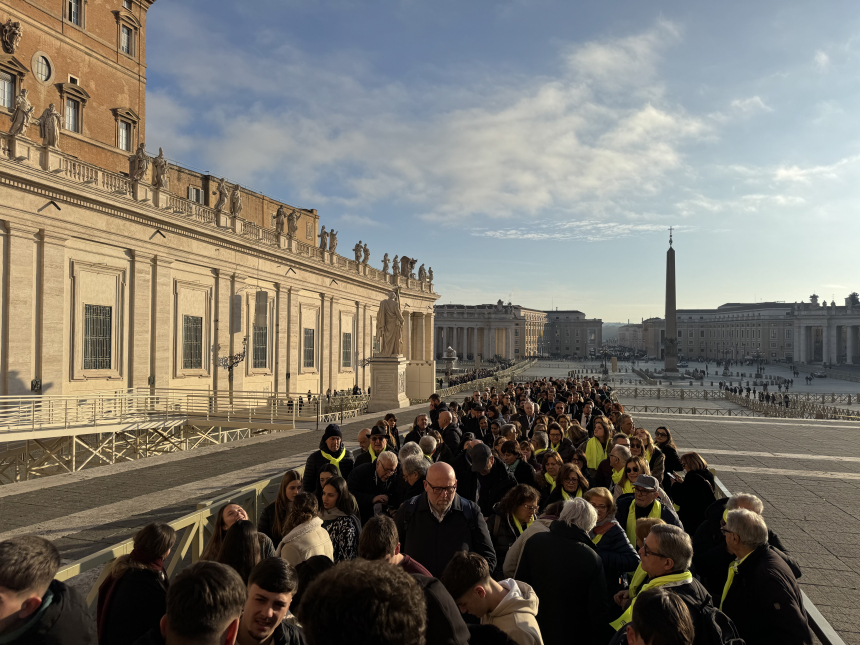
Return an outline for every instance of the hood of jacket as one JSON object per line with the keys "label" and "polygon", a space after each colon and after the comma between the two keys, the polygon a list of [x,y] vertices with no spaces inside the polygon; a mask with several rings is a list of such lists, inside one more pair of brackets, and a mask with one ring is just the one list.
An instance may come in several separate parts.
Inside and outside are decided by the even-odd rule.
{"label": "hood of jacket", "polygon": [[281,547],[285,544],[298,539],[310,533],[318,528],[322,527],[323,521],[320,517],[315,517],[310,520],[296,527],[283,538],[277,550],[279,553]]}
{"label": "hood of jacket", "polygon": [[527,613],[537,617],[539,601],[537,596],[531,587],[525,583],[510,578],[499,582],[505,587],[509,589],[508,593],[494,610],[487,615],[492,618],[498,618],[511,615],[515,613]]}

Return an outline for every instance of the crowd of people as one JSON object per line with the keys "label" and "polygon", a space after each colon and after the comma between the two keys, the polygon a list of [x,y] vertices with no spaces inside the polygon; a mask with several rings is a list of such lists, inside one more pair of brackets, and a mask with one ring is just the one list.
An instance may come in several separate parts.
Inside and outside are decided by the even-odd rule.
{"label": "crowd of people", "polygon": [[507,359],[496,358],[492,367],[487,367],[469,370],[465,372],[457,374],[452,374],[446,371],[446,380],[449,387],[491,377],[499,372],[507,369],[513,366],[514,361]]}
{"label": "crowd of people", "polygon": [[302,472],[290,470],[283,475],[277,495],[254,523],[240,504],[219,507],[199,561],[168,581],[164,565],[178,538],[169,524],[151,523],[135,534],[133,551],[118,558],[99,588],[95,622],[78,592],[54,578],[61,562],[57,549],[44,538],[23,535],[0,543],[0,643],[136,645],[200,643],[272,645],[307,643],[311,645],[561,644],[607,645],[812,644],[798,583],[800,569],[764,519],[761,499],[742,493],[718,500],[707,462],[696,452],[679,453],[668,426],[645,429],[613,399],[611,389],[588,378],[571,377],[476,391],[459,404],[431,394],[428,411],[415,417],[408,431],[401,433],[394,413],[358,433],[359,449],[347,450],[340,426],[329,424]]}

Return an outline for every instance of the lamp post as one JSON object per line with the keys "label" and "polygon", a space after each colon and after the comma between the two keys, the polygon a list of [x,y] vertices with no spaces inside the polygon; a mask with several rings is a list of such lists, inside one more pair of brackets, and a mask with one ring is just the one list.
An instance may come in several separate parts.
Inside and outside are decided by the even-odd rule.
{"label": "lamp post", "polygon": [[218,362],[220,367],[228,370],[228,381],[230,384],[230,402],[232,406],[233,388],[232,389],[233,378],[233,372],[234,368],[245,360],[247,351],[247,336],[243,338],[243,348],[242,352],[230,355],[219,357]]}

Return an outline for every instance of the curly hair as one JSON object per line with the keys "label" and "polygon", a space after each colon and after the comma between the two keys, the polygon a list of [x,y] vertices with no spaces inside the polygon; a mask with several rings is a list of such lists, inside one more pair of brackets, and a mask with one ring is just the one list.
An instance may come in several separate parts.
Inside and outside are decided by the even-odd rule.
{"label": "curly hair", "polygon": [[507,515],[512,513],[520,506],[529,501],[539,502],[540,498],[540,493],[533,486],[521,483],[509,490],[499,502],[495,510],[498,515]]}
{"label": "curly hair", "polygon": [[400,567],[381,564],[377,561],[357,559],[342,562],[318,576],[304,593],[297,614],[309,645],[326,645],[330,643],[350,643],[354,645],[424,645],[426,629],[426,603],[424,593],[418,582]]}
{"label": "curly hair", "polygon": [[285,536],[296,527],[308,521],[317,516],[318,506],[317,499],[313,493],[300,493],[295,499],[286,520],[284,531]]}

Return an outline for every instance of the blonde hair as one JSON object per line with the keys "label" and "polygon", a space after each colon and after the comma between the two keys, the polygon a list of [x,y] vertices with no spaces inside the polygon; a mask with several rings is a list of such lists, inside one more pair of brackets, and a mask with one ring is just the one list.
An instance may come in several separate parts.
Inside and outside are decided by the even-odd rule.
{"label": "blonde hair", "polygon": [[653,526],[661,524],[665,524],[664,519],[647,517],[645,518],[640,518],[636,520],[636,534],[637,542],[641,540],[644,542],[645,538],[649,535]]}
{"label": "blonde hair", "polygon": [[689,452],[682,455],[680,458],[681,464],[691,471],[696,470],[708,470],[708,463],[696,452]]}

